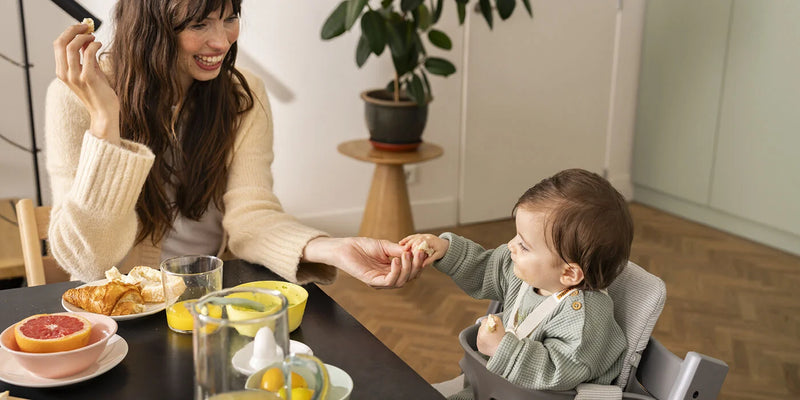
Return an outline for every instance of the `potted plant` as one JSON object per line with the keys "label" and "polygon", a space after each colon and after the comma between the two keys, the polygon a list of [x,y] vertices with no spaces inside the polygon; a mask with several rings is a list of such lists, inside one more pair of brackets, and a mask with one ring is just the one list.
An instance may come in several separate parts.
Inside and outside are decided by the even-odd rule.
{"label": "potted plant", "polygon": [[[423,0],[382,0],[373,5],[367,0],[343,0],[329,16],[322,27],[321,36],[323,40],[333,39],[348,31],[358,22],[361,28],[361,35],[356,48],[355,61],[359,68],[365,64],[371,54],[380,56],[388,46],[396,73],[385,88],[364,91],[361,95],[366,104],[365,114],[371,142],[378,148],[397,151],[414,150],[419,146],[427,118],[428,103],[433,99],[432,90],[428,74],[448,76],[456,71],[454,64],[443,58],[428,55],[423,37],[432,45],[444,50],[451,50],[452,42],[447,34],[434,27],[441,18],[444,0],[431,0],[427,3]],[[478,0],[478,7],[491,30],[495,11],[503,21],[511,16],[518,0]],[[454,0],[460,26],[465,20],[468,0]],[[533,17],[530,0],[521,0],[529,15]]]}

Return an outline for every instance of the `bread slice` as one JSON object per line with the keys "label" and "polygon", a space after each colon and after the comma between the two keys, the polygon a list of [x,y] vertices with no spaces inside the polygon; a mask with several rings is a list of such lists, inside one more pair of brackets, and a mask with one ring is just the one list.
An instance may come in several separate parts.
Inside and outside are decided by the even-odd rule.
{"label": "bread slice", "polygon": [[[124,283],[136,285],[140,288],[141,295],[146,303],[160,303],[166,300],[162,283],[162,276],[161,271],[145,266],[136,266],[126,275],[119,272],[115,266],[105,272],[106,278],[110,281],[118,281]],[[172,277],[168,281],[167,289],[175,296],[180,295],[185,289],[185,285],[182,279],[176,277]]]}
{"label": "bread slice", "polygon": [[136,266],[130,270],[127,276],[138,281],[140,285],[143,298],[149,303],[155,303],[165,301],[162,284],[161,272],[152,268],[145,266]]}

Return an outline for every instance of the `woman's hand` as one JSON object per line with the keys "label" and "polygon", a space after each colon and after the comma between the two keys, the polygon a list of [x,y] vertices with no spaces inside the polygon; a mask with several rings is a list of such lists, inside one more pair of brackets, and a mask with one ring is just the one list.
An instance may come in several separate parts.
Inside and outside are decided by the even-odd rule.
{"label": "woman's hand", "polygon": [[120,144],[119,121],[119,99],[98,64],[97,55],[101,45],[89,31],[89,26],[85,24],[76,24],[67,28],[53,43],[55,56],[56,76],[62,81],[77,95],[89,112],[91,119],[90,132],[95,136],[115,144]]}
{"label": "woman's hand", "polygon": [[378,288],[394,288],[401,287],[407,282],[417,277],[421,271],[421,260],[417,259],[409,252],[404,250],[402,246],[385,240],[378,240],[364,237],[346,238],[327,238],[321,237],[311,240],[305,247],[303,257],[305,261],[326,263],[334,266],[369,285]]}
{"label": "woman's hand", "polygon": [[[488,356],[493,356],[505,334],[505,332],[501,318],[491,314],[482,321],[477,335],[476,344],[479,352]],[[493,324],[489,322],[491,318],[494,321]]]}
{"label": "woman's hand", "polygon": [[423,268],[433,264],[433,262],[443,257],[449,248],[449,241],[430,234],[412,234],[399,241],[399,245],[402,246],[405,251],[409,251],[413,253],[415,262],[422,261],[421,265],[414,264],[414,268]]}

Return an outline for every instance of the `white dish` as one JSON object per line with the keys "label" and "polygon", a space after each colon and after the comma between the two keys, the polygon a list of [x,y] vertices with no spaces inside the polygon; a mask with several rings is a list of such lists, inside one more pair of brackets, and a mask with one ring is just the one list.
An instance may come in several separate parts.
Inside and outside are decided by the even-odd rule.
{"label": "white dish", "polygon": [[14,357],[3,349],[0,349],[0,380],[15,385],[34,388],[43,388],[64,386],[88,380],[104,373],[118,364],[124,359],[128,352],[128,344],[123,338],[115,334],[109,341],[106,348],[97,361],[85,370],[73,375],[67,377],[55,379],[45,378],[37,376],[24,369],[16,360]]}
{"label": "white dish", "polygon": [[325,400],[349,400],[353,387],[353,380],[345,371],[335,366],[329,364],[325,364],[329,377],[329,389]]}
{"label": "white dish", "polygon": [[[115,316],[111,316],[109,317],[117,321],[124,321],[154,314],[163,310],[167,307],[163,301],[159,303],[144,303],[145,308],[143,312],[134,314]],[[65,301],[62,296],[61,304],[66,311],[75,312],[89,312],[81,308]],[[100,286],[107,283],[107,279],[101,279],[99,280],[90,282],[77,287],[94,286]]]}
{"label": "white dish", "polygon": [[[250,366],[250,359],[252,359],[254,343],[252,340],[233,355],[232,360],[232,364],[236,370],[246,375],[250,375],[259,370]],[[290,353],[313,355],[313,350],[305,344],[301,342],[293,340],[290,340]]]}
{"label": "white dish", "polygon": [[[353,387],[353,380],[345,371],[335,366],[328,364],[323,364],[328,372],[329,382],[329,388],[324,400],[349,400]],[[245,388],[255,389],[259,387],[262,375],[266,370],[273,366],[268,366],[249,376]]]}

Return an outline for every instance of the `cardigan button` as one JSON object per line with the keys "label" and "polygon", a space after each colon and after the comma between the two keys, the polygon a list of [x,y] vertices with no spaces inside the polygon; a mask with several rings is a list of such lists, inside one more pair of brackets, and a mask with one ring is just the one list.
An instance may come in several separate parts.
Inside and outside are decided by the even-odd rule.
{"label": "cardigan button", "polygon": [[582,304],[578,301],[576,301],[572,303],[572,308],[575,310],[580,310],[582,308]]}

